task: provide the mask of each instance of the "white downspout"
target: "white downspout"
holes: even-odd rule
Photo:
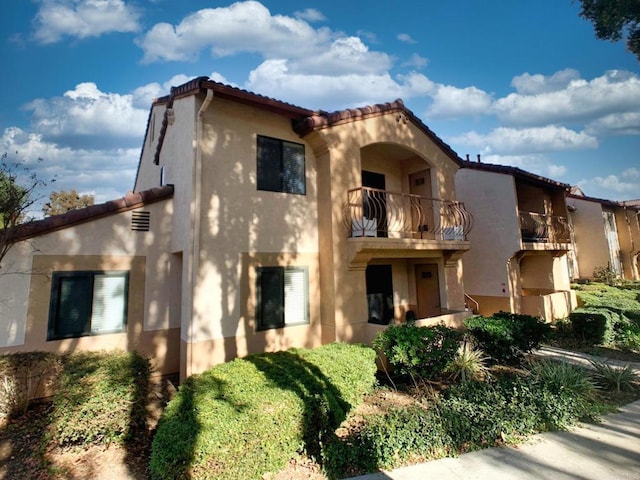
[[[194,328],[194,303],[199,270],[200,250],[201,212],[202,168],[202,143],[204,134],[203,115],[210,105],[212,101],[214,94],[213,90],[207,89],[206,97],[198,112],[196,122],[196,132],[192,186],[193,197],[191,214],[192,222],[191,255],[189,256],[190,270],[190,289],[191,303],[190,308],[191,312],[189,320],[189,343],[188,350],[189,354],[187,371],[189,375],[193,370],[193,350]]]

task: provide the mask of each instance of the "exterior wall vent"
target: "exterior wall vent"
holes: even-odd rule
[[[150,211],[132,211],[131,230],[134,231],[145,231],[143,232],[149,231],[150,227]]]

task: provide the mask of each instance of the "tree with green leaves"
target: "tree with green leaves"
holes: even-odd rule
[[[640,0],[579,0],[582,6],[580,15],[591,22],[594,26],[596,37],[600,39],[614,41],[620,41],[626,34],[627,49],[636,55],[640,61]]]
[[[48,184],[40,179],[32,167],[28,166],[25,161],[9,161],[8,153],[3,153],[0,162],[0,265],[13,244],[10,230],[17,225],[30,220],[28,213],[30,208],[41,200],[40,190]]]
[[[94,196],[89,194],[80,195],[75,189],[68,190],[70,191],[64,190],[51,192],[48,202],[43,206],[43,212],[45,216],[49,216],[63,214],[73,210],[90,206],[94,204]]]

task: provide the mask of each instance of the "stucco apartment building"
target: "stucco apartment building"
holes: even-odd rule
[[[549,321],[566,317],[577,306],[575,294],[570,288],[568,253],[571,248],[571,233],[566,202],[570,186],[514,167],[468,161],[464,161],[456,177],[456,189],[458,197],[469,209],[475,220],[473,229],[469,235],[472,247],[463,257],[465,284],[466,291],[477,304],[477,311],[486,315],[501,311],[532,315]]]
[[[140,350],[152,356],[159,372],[188,375],[248,353],[318,345],[334,341],[369,342],[386,324],[414,316],[421,323],[460,324],[470,313],[466,310],[461,259],[470,248],[471,214],[457,201],[455,176],[463,161],[400,101],[330,113],[313,111],[215,82],[202,76],[176,88],[152,104],[134,190],[126,199],[47,219],[14,233],[18,241],[4,262],[28,273],[15,280],[0,276],[0,292],[12,292],[10,303],[0,305],[0,353],[35,349],[61,351],[115,347]]]
[[[574,278],[592,278],[596,269],[609,268],[616,277],[628,280],[640,280],[638,261],[640,254],[640,201],[617,202],[585,196],[578,191],[567,196],[570,219],[573,226],[574,240],[573,246],[575,261]]]

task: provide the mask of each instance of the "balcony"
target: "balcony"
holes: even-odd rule
[[[571,227],[566,217],[548,215],[532,212],[519,212],[519,218],[522,240],[523,242],[542,243],[570,243],[571,239]]]
[[[398,193],[367,187],[360,187],[349,190],[347,201],[344,206],[344,221],[349,237],[372,237],[450,241],[464,241],[472,227],[473,219],[462,203],[437,199],[421,197],[417,195]]]

